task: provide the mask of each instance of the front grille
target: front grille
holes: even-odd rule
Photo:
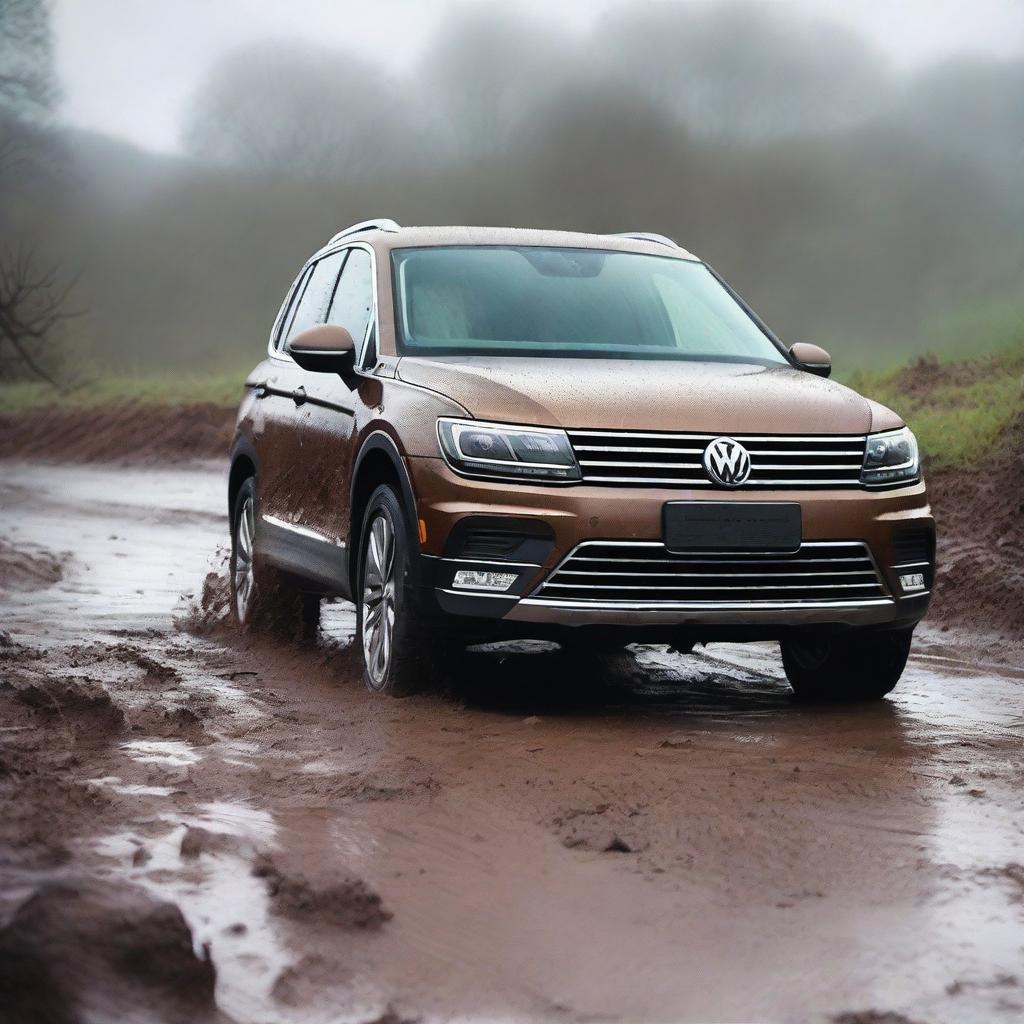
[[[575,429],[567,432],[580,465],[583,481],[600,484],[651,486],[715,487],[701,463],[705,449],[717,435]],[[742,488],[771,487],[776,488],[859,487],[866,442],[865,435],[829,435],[825,436],[787,435],[729,435],[750,452],[751,472]]]
[[[659,541],[586,541],[578,545],[531,596],[547,602],[657,606],[740,607],[829,604],[889,600],[868,548],[861,542],[804,542],[796,553],[731,553],[673,554]]]

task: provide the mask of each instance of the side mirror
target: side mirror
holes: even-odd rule
[[[832,361],[829,353],[817,345],[806,343],[795,343],[789,350],[791,356],[800,367],[810,373],[826,378],[830,376],[832,368]]]
[[[320,324],[302,331],[289,341],[287,351],[299,366],[310,372],[335,373],[346,376],[354,369],[355,348],[352,336],[346,328],[330,324]]]

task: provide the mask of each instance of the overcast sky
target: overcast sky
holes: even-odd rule
[[[297,38],[366,54],[370,50],[393,69],[409,65],[428,42],[453,0],[123,0],[55,0],[54,16],[59,68],[65,91],[65,116],[76,125],[125,137],[143,146],[164,151],[176,150],[182,110],[202,76],[219,57],[239,45],[263,39]],[[1006,55],[1024,54],[1024,0],[761,0],[766,4],[806,10],[856,27],[900,65],[916,66],[957,51],[970,50]],[[582,33],[609,6],[622,6],[622,0],[468,0],[482,5],[495,3],[554,20]],[[673,0],[679,3],[713,3],[717,0]]]

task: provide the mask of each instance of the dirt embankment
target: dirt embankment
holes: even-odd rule
[[[956,624],[984,632],[1020,637],[1024,631],[1024,456],[1018,456],[973,473],[948,471],[929,480],[938,533],[938,584],[931,617],[945,625]],[[1024,452],[1024,429],[1020,430],[1021,452]]]
[[[0,413],[0,451],[4,457],[58,461],[121,461],[137,463],[174,463],[194,459],[224,458],[229,448],[235,419],[235,408],[209,403],[166,405],[126,402],[121,404],[91,408],[58,405],[14,413]]]
[[[994,634],[1024,635],[1024,540],[1024,422],[1020,422],[1011,433],[1011,442],[993,463],[971,471],[946,471],[929,475],[929,484],[939,529],[939,576],[931,619],[949,625],[962,625]],[[170,406],[131,404],[92,409],[52,408],[0,416],[0,449],[6,457],[62,461],[120,461],[145,464],[224,458],[231,439],[235,409],[208,403]],[[919,396],[972,372],[955,363],[950,367],[927,362],[908,374],[907,387]],[[13,556],[0,548],[0,566],[17,573],[26,571],[23,565],[6,565]],[[32,571],[59,572],[59,567],[36,565]]]

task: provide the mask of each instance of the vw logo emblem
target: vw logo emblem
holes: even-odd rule
[[[705,471],[711,480],[725,487],[738,487],[747,481],[751,471],[751,462],[749,454],[743,446],[730,437],[718,437],[711,441],[705,450],[702,461]]]

